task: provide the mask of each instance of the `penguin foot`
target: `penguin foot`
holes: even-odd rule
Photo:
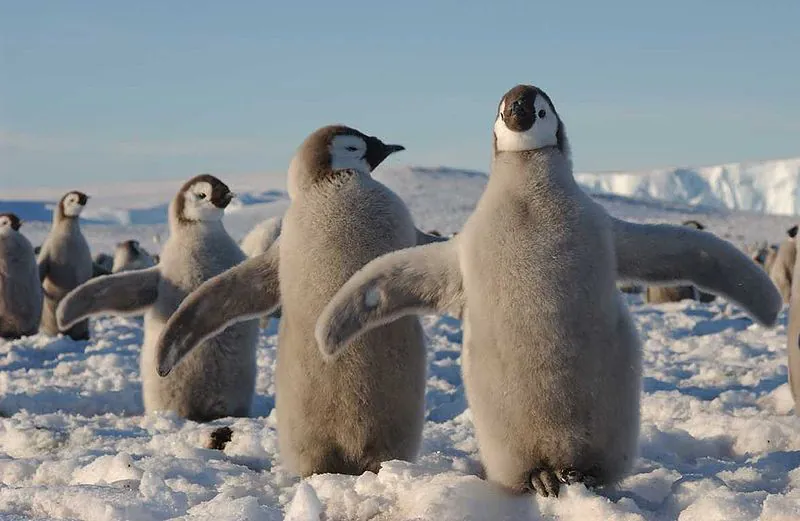
[[[529,477],[530,485],[535,492],[544,497],[558,497],[560,485],[559,483],[559,479],[556,474],[552,469],[542,468],[532,470]]]
[[[597,486],[597,479],[593,475],[585,473],[575,468],[569,467],[556,470],[556,476],[560,482],[569,485],[577,483],[583,483],[587,488],[591,488]]]

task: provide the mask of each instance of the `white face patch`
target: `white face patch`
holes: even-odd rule
[[[369,173],[371,170],[365,158],[367,148],[367,144],[361,137],[350,135],[338,135],[333,138],[329,148],[331,159],[331,166],[333,171],[340,170],[350,169],[365,173]]]
[[[183,194],[185,200],[183,212],[183,217],[189,221],[220,221],[224,213],[224,210],[215,206],[211,201],[212,193],[212,185],[205,181],[201,181],[190,186]]]
[[[78,217],[81,213],[84,207],[84,206],[79,203],[80,199],[78,195],[79,194],[71,193],[64,199],[63,206],[63,211],[65,216],[70,217]]]
[[[9,233],[13,231],[11,219],[5,215],[0,218],[0,234],[4,234]]]
[[[540,95],[535,98],[534,103],[536,118],[531,128],[523,132],[513,131],[507,127],[501,116],[505,106],[505,100],[501,105],[494,126],[494,133],[496,137],[496,147],[498,151],[517,151],[534,150],[558,144],[557,135],[559,121],[553,109],[544,97]]]

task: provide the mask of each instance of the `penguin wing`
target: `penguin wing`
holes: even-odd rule
[[[57,307],[56,314],[59,329],[66,330],[77,322],[89,316],[106,313],[126,315],[133,315],[140,314],[144,308],[151,306],[157,300],[160,275],[158,267],[147,269],[104,276],[92,279],[74,289],[63,298]]]
[[[706,291],[726,297],[741,306],[760,323],[766,326],[774,326],[782,306],[782,299],[777,289],[763,269],[732,244],[710,233],[682,226],[642,224],[636,224],[612,218],[613,231],[616,254],[618,279],[650,283],[669,283],[680,282],[694,284]]]
[[[440,242],[446,242],[450,238],[432,235],[418,229],[416,230],[417,238],[417,245],[423,245]]]
[[[279,269],[279,245],[276,240],[267,252],[248,259],[236,266],[206,281],[186,297],[166,323],[156,346],[159,376],[165,376],[193,349],[207,339],[216,335],[235,323],[261,317],[273,311],[280,304]]]
[[[464,305],[464,298],[456,238],[448,241],[403,249],[383,255],[371,261],[354,274],[339,290],[323,310],[316,323],[315,334],[319,348],[325,356],[333,357],[356,337],[370,329],[389,323],[405,315],[433,312],[448,313],[460,318]]]

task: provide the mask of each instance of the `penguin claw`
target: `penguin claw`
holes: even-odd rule
[[[577,483],[582,483],[585,478],[584,474],[580,471],[574,468],[569,467],[567,468],[559,469],[556,473],[559,482],[570,485]]]
[[[557,477],[552,469],[534,469],[530,475],[530,482],[531,486],[536,493],[544,497],[558,497],[560,485]]]

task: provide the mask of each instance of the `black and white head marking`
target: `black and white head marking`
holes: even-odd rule
[[[64,195],[59,203],[59,212],[61,217],[71,218],[75,218],[79,217],[82,211],[88,202],[89,196],[82,192],[78,191],[71,191]]]
[[[517,85],[506,93],[500,101],[494,128],[494,143],[496,152],[517,152],[535,150],[548,147],[556,147],[564,153],[567,147],[564,127],[550,99],[546,93],[537,87],[529,85]]]
[[[354,128],[343,125],[329,125],[318,129],[307,137],[298,149],[289,168],[289,192],[292,197],[306,187],[322,181],[329,180],[344,171],[353,171],[369,174],[376,168],[390,155],[406,149],[402,145],[388,144],[376,137],[367,135]]]
[[[0,216],[0,233],[2,233],[10,230],[19,231],[22,223],[18,216],[13,213],[2,213]]]
[[[195,177],[186,182],[181,188],[176,199],[175,209],[178,221],[183,222],[220,221],[226,208],[234,196],[227,185],[214,176],[207,174],[203,174]]]

